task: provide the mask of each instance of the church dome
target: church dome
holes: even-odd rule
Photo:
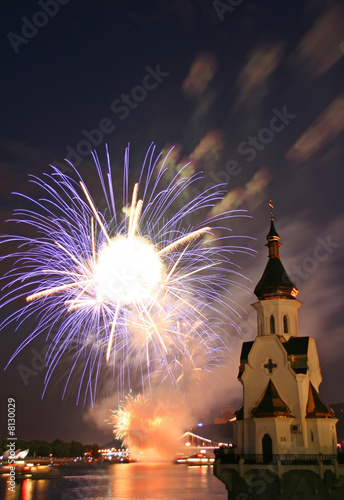
[[[266,245],[269,250],[269,259],[263,274],[254,291],[255,294],[259,300],[280,297],[294,299],[298,292],[295,285],[289,277],[280,259],[279,248],[281,245],[279,236],[274,226],[274,222],[272,217],[271,222],[270,230],[267,236],[268,243]]]

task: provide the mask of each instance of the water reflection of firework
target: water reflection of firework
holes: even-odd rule
[[[226,314],[219,312],[224,308],[222,294],[240,273],[230,260],[234,252],[247,251],[243,246],[229,245],[228,227],[219,227],[219,221],[225,226],[231,217],[243,215],[242,211],[221,214],[194,226],[184,225],[186,220],[202,209],[207,210],[224,196],[217,186],[207,189],[181,207],[179,202],[187,189],[199,179],[199,175],[184,176],[183,169],[170,181],[164,183],[166,169],[160,157],[154,159],[154,146],[148,152],[138,181],[129,197],[128,149],[125,156],[123,200],[117,212],[109,157],[107,174],[103,173],[96,155],[94,156],[106,209],[100,213],[79,173],[75,170],[79,183],[56,168],[44,180],[36,177],[31,179],[46,195],[40,200],[28,199],[35,207],[33,211],[24,209],[15,211],[14,220],[34,229],[35,237],[10,235],[3,237],[2,242],[14,242],[20,246],[19,252],[5,256],[16,258],[16,263],[7,275],[10,291],[2,297],[2,306],[24,296],[28,303],[3,322],[2,328],[15,319],[20,325],[28,316],[36,319],[36,327],[15,352],[11,360],[39,334],[53,337],[46,355],[47,371],[45,379],[45,389],[56,367],[67,357],[70,366],[64,390],[73,378],[79,382],[78,401],[82,390],[94,401],[99,375],[104,366],[111,367],[122,394],[140,379],[143,391],[149,388],[152,375],[164,366],[170,382],[178,385],[181,379],[180,367],[184,361],[196,359],[193,345],[199,341],[208,360],[212,358],[223,344],[214,327],[219,318],[231,323]]]

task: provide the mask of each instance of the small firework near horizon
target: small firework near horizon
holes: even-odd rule
[[[219,322],[236,325],[230,315],[236,311],[222,299],[230,286],[240,285],[237,279],[244,277],[232,259],[234,252],[254,253],[243,245],[235,245],[227,223],[231,217],[247,217],[245,210],[237,210],[216,215],[190,227],[185,220],[202,210],[206,211],[222,200],[225,193],[222,186],[210,187],[182,205],[180,200],[187,189],[202,178],[200,174],[187,175],[184,167],[170,180],[167,174],[166,157],[154,156],[155,145],[148,149],[137,183],[129,177],[129,147],[125,151],[123,181],[123,201],[116,200],[109,155],[107,150],[107,169],[105,174],[95,152],[93,156],[100,182],[102,198],[107,208],[101,212],[94,201],[95,188],[89,189],[78,171],[73,167],[77,180],[52,166],[53,172],[41,178],[32,175],[30,180],[40,188],[45,196],[37,200],[16,192],[32,205],[33,209],[16,209],[12,220],[34,228],[34,237],[19,235],[2,236],[1,243],[16,243],[18,251],[1,257],[15,259],[13,266],[4,277],[1,308],[21,297],[27,302],[3,322],[1,329],[16,321],[18,329],[27,318],[35,318],[35,327],[15,351],[9,362],[34,339],[41,335],[51,339],[46,356],[46,370],[43,395],[56,368],[67,358],[69,366],[62,397],[73,380],[78,382],[77,404],[83,392],[85,404],[88,395],[92,405],[95,401],[98,383],[105,366],[110,367],[121,393],[125,394],[131,387],[140,385],[143,393],[152,391],[151,382],[154,374],[164,372],[163,378],[175,389],[181,390],[181,381],[187,377],[199,379],[199,372],[212,365],[226,344],[217,327]],[[129,184],[134,186],[130,193]]]
[[[110,410],[111,414],[111,421],[114,427],[113,431],[115,438],[121,440],[127,444],[130,438],[130,434],[135,428],[135,424],[141,426],[142,426],[142,409],[145,409],[148,404],[149,406],[149,399],[143,395],[139,394],[135,396],[131,394],[127,394],[122,400],[117,410]]]
[[[173,415],[166,414],[161,407],[153,404],[149,394],[145,396],[140,394],[137,395],[129,394],[122,399],[117,410],[111,410],[110,422],[113,426],[113,431],[115,438],[121,440],[123,446],[129,449],[131,457],[143,460],[147,460],[173,459],[180,434]]]

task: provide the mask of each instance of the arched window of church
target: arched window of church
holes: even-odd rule
[[[285,334],[289,333],[288,324],[288,319],[286,315],[284,315],[283,318],[283,330]]]
[[[311,437],[311,441],[314,442],[314,434],[312,430],[310,431]]]
[[[273,334],[275,333],[275,319],[273,315],[271,315],[270,318],[270,333]]]

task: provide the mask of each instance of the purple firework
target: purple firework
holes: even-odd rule
[[[230,258],[236,252],[253,252],[244,246],[233,245],[227,222],[231,217],[248,217],[243,209],[226,212],[191,226],[185,222],[201,210],[208,211],[224,197],[224,191],[220,185],[204,190],[185,203],[185,192],[201,178],[200,174],[188,175],[184,166],[171,180],[166,163],[167,157],[155,156],[155,146],[151,145],[147,152],[138,180],[129,196],[129,147],[125,151],[123,182],[123,200],[116,204],[109,155],[107,150],[107,172],[103,172],[95,152],[93,156],[99,176],[105,210],[99,211],[86,184],[73,166],[75,179],[52,165],[52,173],[41,178],[31,176],[31,181],[45,192],[44,198],[36,200],[23,195],[33,206],[33,210],[17,209],[12,220],[32,227],[35,236],[11,235],[2,237],[2,243],[11,242],[18,246],[18,251],[2,258],[15,258],[15,264],[3,278],[6,282],[1,307],[21,297],[25,297],[25,304],[2,322],[1,329],[14,321],[20,325],[31,317],[35,322],[35,327],[14,353],[9,362],[37,336],[44,335],[50,339],[46,359],[45,391],[54,371],[64,360],[68,360],[68,371],[63,396],[72,378],[78,380],[78,402],[82,392],[94,402],[100,373],[109,366],[123,394],[139,379],[143,392],[150,387],[152,373],[164,371],[164,378],[177,387],[181,379],[180,366],[193,363],[195,344],[205,367],[209,359],[212,363],[225,344],[215,326],[220,320],[232,324],[229,304],[224,304],[224,294],[242,273]],[[195,371],[204,368],[197,365]]]

